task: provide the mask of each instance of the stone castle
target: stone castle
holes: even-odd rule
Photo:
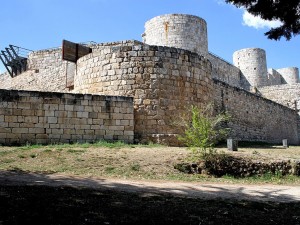
[[[227,111],[234,118],[227,124],[232,130],[231,137],[244,141],[260,141],[274,143],[279,143],[285,138],[292,144],[299,144],[300,130],[298,107],[300,101],[299,70],[294,67],[279,69],[267,69],[265,50],[257,48],[248,48],[237,51],[233,54],[233,65],[208,51],[207,26],[205,20],[195,16],[179,14],[169,14],[156,17],[146,22],[142,42],[132,40],[108,43],[91,44],[92,52],[78,59],[76,63],[62,61],[62,52],[60,48],[30,52],[28,57],[26,71],[14,77],[6,73],[0,75],[0,144],[19,144],[30,142],[43,144],[61,142],[66,143],[102,140],[122,140],[128,142],[154,142],[177,145],[176,135],[180,133],[179,128],[174,126],[174,120],[191,105],[203,107],[213,102],[215,112]]]

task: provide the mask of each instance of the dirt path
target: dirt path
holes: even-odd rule
[[[179,182],[163,181],[148,181],[138,180],[140,181],[128,180],[104,179],[89,177],[67,176],[56,174],[45,174],[27,173],[0,171],[0,184],[5,186],[10,185],[41,185],[58,187],[59,186],[67,186],[79,188],[88,188],[121,191],[135,193],[140,193],[143,195],[167,194],[180,195],[188,197],[210,199],[222,199],[241,200],[260,201],[283,202],[295,202],[300,201],[300,186],[264,185],[235,185],[212,183]]]

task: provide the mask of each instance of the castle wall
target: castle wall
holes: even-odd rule
[[[287,84],[294,84],[299,83],[299,72],[298,68],[294,67],[290,67],[286,68],[278,69],[276,71],[280,74],[281,74],[282,77]]]
[[[133,122],[133,102],[132,98],[126,97],[120,97],[74,94],[43,92],[17,91],[15,90],[0,90],[0,144],[10,145],[32,143],[42,144],[55,143],[64,143],[91,142],[99,140],[120,140],[131,143],[133,140],[134,129]]]
[[[46,50],[36,51],[31,53],[28,58],[28,70],[25,72],[13,78],[12,79],[8,73],[1,74],[0,79],[0,88],[3,89],[29,90],[36,91],[50,91],[67,92],[70,90],[66,86],[66,68],[67,62],[62,60],[62,56],[61,49],[53,49],[51,50]]]
[[[217,56],[210,53],[206,56],[212,64],[212,77],[219,80],[229,84],[232,86],[239,87],[241,86],[241,73],[240,69],[236,67]]]
[[[196,16],[181,14],[168,14],[155,17],[145,23],[145,33],[141,36],[143,36],[144,43],[151,45],[164,46],[179,48],[188,50],[205,56],[208,52],[207,29],[206,21]]]
[[[299,144],[298,138],[297,113],[293,110],[281,105],[238,88],[229,86],[229,85],[214,79],[214,100],[217,111],[226,111],[232,116],[232,121],[228,125],[232,130],[231,136],[239,140],[248,141],[263,141],[271,143],[282,143],[282,139],[288,139],[289,143],[294,144]]]
[[[272,86],[264,87],[259,88],[259,91],[262,96],[273,101],[288,107],[292,109],[300,109],[300,84],[298,83],[299,84],[288,85],[290,84]]]
[[[268,69],[268,84],[269,86],[278,85],[284,84],[286,83],[283,79],[280,73],[277,71],[271,68],[272,69]]]
[[[203,106],[212,100],[211,63],[202,57],[189,51],[166,47],[151,46],[135,42],[130,46],[107,46],[84,57],[78,60],[77,67],[78,68],[74,83],[75,87],[74,91],[82,93],[93,93],[109,95],[117,95],[130,96],[134,97],[135,119],[135,130],[136,140],[141,142],[146,141],[155,141],[175,145],[177,141],[174,135],[179,133],[178,128],[173,125],[176,119],[186,110],[185,107],[192,104],[200,106]]]
[[[242,49],[233,53],[233,61],[235,66],[239,68],[251,86],[256,87],[268,85],[267,76],[268,75],[266,59],[266,54],[264,50],[263,49],[255,48],[245,48],[247,49]]]

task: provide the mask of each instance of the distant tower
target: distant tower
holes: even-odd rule
[[[264,50],[259,48],[245,48],[247,49],[242,49],[233,53],[233,62],[235,66],[239,68],[251,86],[258,87],[267,85],[267,77],[268,75],[266,59],[266,54]]]
[[[287,84],[294,84],[299,82],[299,69],[295,67],[289,67],[287,68],[277,69],[276,71],[281,74],[282,78],[284,79]]]
[[[142,34],[144,43],[151,45],[167,46],[170,47],[180,48],[194,52],[195,52],[201,55],[207,55],[208,51],[207,28],[206,21],[196,16],[181,14],[168,14],[166,15],[158,16],[146,22],[145,27],[145,31],[143,35]]]

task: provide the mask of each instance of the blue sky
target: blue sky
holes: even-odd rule
[[[208,36],[209,50],[232,63],[232,55],[234,51],[244,48],[257,47],[265,49],[267,56],[268,68],[300,67],[300,36],[288,41],[284,39],[277,41],[268,40],[263,34],[269,29],[267,27],[258,29],[259,23],[262,27],[265,23],[253,18],[248,18],[247,22],[243,21],[243,17],[247,18],[245,11],[224,3],[220,0],[1,0],[0,6],[0,46],[1,50],[11,44],[34,50],[38,50],[60,46],[63,39],[78,42],[92,41],[99,42],[107,42],[131,39],[142,40],[141,35],[144,31],[144,23],[148,20],[161,14],[180,13],[196,15],[206,20],[208,25]],[[0,71],[4,71],[1,62]]]

